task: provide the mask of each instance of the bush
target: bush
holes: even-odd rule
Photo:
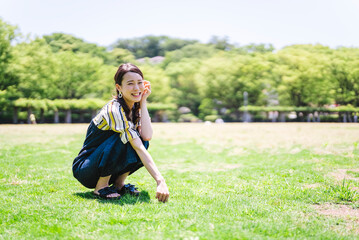
[[[221,117],[217,115],[208,115],[204,117],[204,120],[207,121],[215,122],[216,118],[217,119]]]
[[[197,122],[202,121],[194,115],[190,113],[186,113],[188,114],[184,114],[180,115],[179,119],[177,120],[180,122]]]

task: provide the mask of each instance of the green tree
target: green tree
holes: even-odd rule
[[[150,102],[161,103],[172,103],[173,101],[173,97],[171,94],[170,81],[164,70],[158,66],[147,65],[144,65],[140,66],[142,72],[143,72],[145,80],[147,80],[151,82],[151,86],[152,92],[148,99]]]
[[[130,62],[133,63],[135,62],[135,58],[134,56],[129,50],[125,49],[118,48],[114,48],[111,52],[110,50],[111,59],[114,59],[111,61],[111,65],[118,66],[124,63]]]
[[[101,77],[100,70],[103,65],[103,60],[84,53],[75,53],[71,51],[61,51],[54,54],[49,45],[45,44],[43,39],[37,39],[28,43],[24,42],[19,44],[14,47],[14,55],[15,59],[12,65],[13,72],[16,72],[19,82],[16,90],[21,93],[21,97],[27,98],[40,99],[46,98],[51,99],[69,99],[76,98],[97,97],[102,94],[96,93],[97,86],[96,84]]]
[[[126,39],[120,39],[115,42],[112,46],[114,48],[119,48],[126,49],[133,53],[134,54],[136,58],[151,57],[158,56],[162,56],[164,55],[164,51],[161,47],[161,42],[162,42],[168,37],[164,36],[156,36],[148,35],[150,36],[138,37],[140,38]]]
[[[113,48],[120,48],[129,50],[136,58],[152,57],[159,56],[164,56],[166,52],[178,49],[190,44],[198,42],[194,40],[185,40],[173,38],[166,36],[158,36],[149,35],[130,39],[120,39],[110,46]]]
[[[265,82],[268,81],[268,74],[270,71],[271,67],[263,56],[259,56],[255,57],[251,56],[246,56],[234,55],[231,53],[221,53],[203,62],[200,72],[199,80],[200,84],[201,94],[203,100],[201,105],[203,113],[208,112],[213,109],[217,109],[220,114],[226,114],[231,115],[233,119],[238,120],[239,118],[239,113],[238,108],[243,105],[243,93],[247,91],[249,104],[254,105],[261,105],[265,103],[265,98],[263,95],[263,91],[265,88]],[[212,109],[209,109],[208,99],[213,99],[213,104]]]
[[[102,59],[107,64],[114,64],[114,60],[112,55],[108,52],[106,48],[93,43],[86,42],[82,39],[69,34],[59,33],[54,33],[50,35],[44,35],[43,38],[47,44],[51,47],[52,51],[55,53],[63,51],[70,51],[76,53],[87,53],[93,57],[97,57]]]
[[[198,59],[202,59],[209,58],[219,51],[220,50],[216,49],[213,45],[209,45],[197,43],[196,44],[188,45],[180,49],[174,51],[168,52],[166,52],[165,59],[161,65],[165,68],[168,64],[181,61],[183,59],[187,58]]]
[[[197,43],[199,42],[196,40],[187,40],[176,38],[167,38],[161,45],[162,49],[163,47],[164,52],[172,51],[183,48],[185,46]]]
[[[91,56],[87,54],[81,53],[76,54],[72,52],[60,52],[55,54],[58,74],[57,79],[53,84],[50,91],[48,96],[52,99],[57,98],[70,99],[74,98],[78,98],[99,97],[100,93],[97,91],[98,87],[98,83],[102,76],[100,75],[103,64],[103,60],[100,58],[91,57]]]
[[[165,70],[167,75],[170,79],[171,93],[174,99],[174,101],[179,107],[184,106],[190,108],[193,114],[198,115],[199,111],[198,110],[201,100],[199,93],[199,87],[200,85],[199,80],[197,77],[201,64],[200,60],[194,59],[185,58],[177,62],[173,62],[168,65]]]
[[[272,44],[256,44],[252,43],[252,44],[245,45],[241,47],[234,48],[233,51],[234,51],[241,54],[245,54],[262,53],[270,53],[274,51],[275,49]]]
[[[329,66],[330,70],[332,74],[332,82],[335,82],[334,89],[335,92],[334,96],[336,104],[346,105],[350,104],[354,106],[359,106],[359,49],[355,48],[339,48],[333,52]]]
[[[13,50],[14,60],[12,63],[12,71],[16,73],[19,82],[16,87],[18,92],[21,94],[21,97],[38,99],[45,98],[49,98],[48,94],[52,87],[52,84],[56,81],[59,74],[54,56],[49,46],[44,44],[43,40],[37,40],[29,43],[23,42],[15,46]]]
[[[97,71],[96,75],[99,76],[96,78],[98,79],[93,82],[95,89],[93,93],[92,92],[93,96],[101,98],[105,100],[107,100],[111,99],[111,97],[116,95],[115,86],[114,76],[117,70],[117,67],[103,64],[104,65],[101,65]]]
[[[217,49],[221,50],[225,50],[227,51],[232,49],[233,47],[234,49],[234,45],[229,43],[229,41],[228,37],[224,37],[222,38],[218,36],[212,36],[208,44],[211,45],[212,45]]]
[[[9,24],[5,22],[0,18],[0,90],[4,90],[10,86],[14,86],[17,85],[16,76],[15,78],[13,74],[10,70],[10,65],[13,58],[12,53],[12,49],[11,44],[12,40],[16,37],[16,27]]]
[[[280,103],[281,105],[308,106],[322,106],[333,102],[333,87],[334,89],[333,83],[329,69],[330,57],[331,50],[327,47],[324,47],[320,45],[296,45],[287,47],[279,51],[276,56],[277,58],[274,70],[276,76],[273,82],[278,92]]]

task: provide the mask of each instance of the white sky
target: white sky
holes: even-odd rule
[[[114,43],[118,38],[126,38],[141,37],[147,35],[164,35],[186,39],[195,39],[204,42],[208,42],[211,36],[228,37],[230,42],[242,45],[253,43],[271,43],[278,49],[288,45],[297,44],[318,43],[335,48],[339,46],[359,47],[359,0],[217,0],[126,0],[29,0],[0,0],[0,17],[5,21],[20,28],[21,33],[33,36],[40,36],[57,32],[72,34],[87,41],[104,46]]]

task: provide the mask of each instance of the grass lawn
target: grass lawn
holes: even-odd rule
[[[359,239],[359,124],[264,123],[211,125],[197,124],[154,124],[155,133],[149,149],[170,189],[170,201],[164,205],[155,199],[155,182],[144,168],[129,177],[128,181],[137,186],[142,192],[140,198],[125,196],[119,201],[106,201],[93,198],[91,189],[86,189],[72,176],[71,167],[74,158],[80,150],[86,133],[87,125],[0,125],[0,239],[215,239]]]

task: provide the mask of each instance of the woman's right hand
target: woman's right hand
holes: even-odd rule
[[[164,180],[161,180],[157,182],[157,186],[156,197],[158,200],[159,201],[164,203],[168,201],[169,195],[169,194],[168,188]]]

